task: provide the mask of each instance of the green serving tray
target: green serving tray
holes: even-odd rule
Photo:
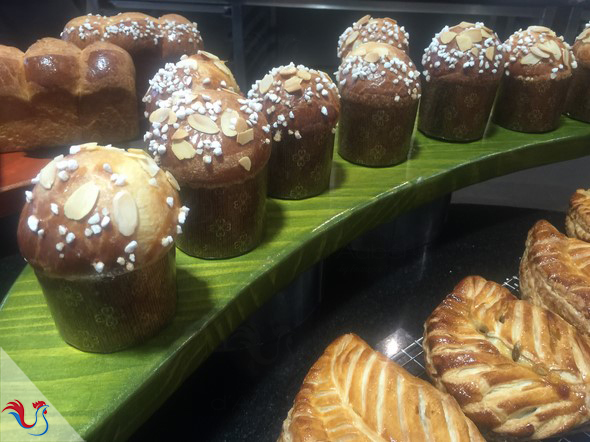
[[[130,350],[107,355],[84,353],[65,344],[59,336],[31,268],[26,267],[10,291],[0,311],[0,345],[84,439],[109,441],[128,437],[207,357],[240,323],[276,292],[309,267],[364,232],[408,210],[462,187],[522,169],[574,158],[590,154],[590,125],[563,117],[559,130],[544,134],[526,134],[509,131],[492,125],[485,140],[465,144],[449,143],[429,139],[418,132],[410,159],[401,165],[387,168],[367,168],[348,163],[335,154],[331,189],[322,195],[302,201],[269,200],[266,221],[266,232],[262,245],[246,255],[228,260],[210,261],[192,258],[179,251],[177,255],[179,294],[178,310],[173,323],[148,342]]]

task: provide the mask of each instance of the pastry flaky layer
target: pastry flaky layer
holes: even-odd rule
[[[368,346],[364,341],[354,334],[347,334],[334,341],[309,371],[285,421],[279,441],[330,441],[343,440],[366,441],[391,440],[408,442],[439,441],[485,441],[471,421],[464,416],[456,402],[452,397],[438,391],[428,383],[411,375],[405,370]]]
[[[588,422],[590,418],[588,407],[588,391],[590,384],[590,340],[556,314],[515,297],[505,288],[476,275],[463,279],[434,311],[425,323],[424,347],[427,372],[438,388],[451,394],[458,402],[467,416],[491,439],[508,440],[537,440],[565,432]]]
[[[558,314],[583,333],[590,336],[590,270],[587,266],[590,262],[590,243],[573,238],[569,238],[559,232],[556,228],[546,221],[542,220],[536,223],[529,231],[525,250],[520,266],[520,286],[523,297]]]
[[[568,236],[574,238],[590,242],[590,190],[577,189],[571,198],[568,212],[566,218],[565,229]]]

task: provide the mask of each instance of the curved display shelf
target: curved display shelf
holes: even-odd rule
[[[109,355],[83,353],[65,344],[59,336],[32,271],[28,266],[12,287],[0,311],[0,346],[35,384],[76,431],[86,440],[113,440],[128,437],[238,325],[272,295],[310,266],[366,231],[410,209],[465,186],[522,169],[574,158],[590,154],[590,125],[563,117],[561,128],[548,134],[521,134],[492,126],[485,140],[462,144],[448,143],[429,139],[418,133],[409,161],[394,167],[373,169],[349,164],[335,153],[331,189],[318,197],[300,201],[268,200],[266,233],[262,245],[247,255],[227,260],[208,261],[188,257],[179,251],[177,255],[179,291],[178,310],[173,323],[154,338],[139,347]]]

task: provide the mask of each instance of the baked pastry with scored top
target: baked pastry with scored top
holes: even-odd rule
[[[581,189],[577,189],[570,199],[569,207],[565,222],[565,230],[567,235],[572,238],[577,238],[584,241],[590,242],[590,190]]]
[[[342,59],[346,57],[349,53],[360,45],[369,42],[375,42],[387,44],[398,48],[405,52],[408,52],[409,46],[409,35],[403,26],[399,26],[397,21],[388,17],[382,18],[374,18],[367,14],[347,28],[339,38],[338,43],[337,56]]]
[[[590,23],[588,23],[583,31],[576,39],[572,47],[572,52],[579,66],[573,71],[571,83],[568,92],[565,109],[566,114],[571,117],[586,122],[590,122],[590,89],[588,86],[590,83]]]
[[[128,140],[136,137],[138,133],[137,99],[135,92],[135,71],[130,55],[117,46],[104,42],[96,42],[81,50],[72,44],[53,38],[44,38],[31,45],[25,53],[16,48],[0,45],[0,95],[3,103],[0,107],[0,152],[31,149],[77,143],[90,139],[105,143]]]
[[[520,265],[520,288],[523,298],[548,309],[558,314],[584,334],[590,335],[590,273],[587,267],[590,250],[590,244],[576,238],[569,238],[561,233],[547,221],[541,219],[530,230],[527,237],[526,246]]]
[[[289,199],[302,199],[320,194],[329,187],[335,134],[340,108],[337,88],[328,75],[323,72],[292,63],[274,68],[260,80],[256,81],[247,96],[262,103],[262,110],[270,124],[273,141],[271,156],[269,162],[269,173],[268,194],[273,197]]]
[[[423,343],[427,372],[437,387],[453,396],[467,416],[472,419],[486,437],[503,440],[538,440],[573,430],[590,420],[588,407],[590,384],[590,340],[559,316],[551,311],[514,297],[506,288],[477,276],[471,276],[462,280],[434,311],[426,321]]]
[[[148,116],[152,127],[145,135],[150,150],[164,169],[170,171],[180,184],[181,199],[192,211],[178,240],[178,247],[189,255],[205,258],[226,258],[242,254],[252,249],[260,242],[263,231],[267,186],[266,166],[270,155],[270,129],[262,112],[262,104],[226,90],[201,90],[196,94],[176,96],[172,107],[159,107]],[[160,102],[161,106],[169,104]]]
[[[502,75],[503,46],[495,32],[479,22],[475,23],[462,22],[452,27],[445,26],[433,39],[429,46],[425,49],[422,61],[424,67],[423,78],[423,93],[421,101],[418,129],[428,136],[451,141],[473,141],[483,137]]]
[[[473,423],[465,417],[454,399],[448,395],[440,392],[426,382],[413,376],[386,357],[370,348],[364,341],[354,334],[346,334],[335,340],[313,366],[305,378],[303,384],[285,421],[279,441],[334,441],[338,440],[422,442],[428,440],[432,442],[445,441],[465,442],[470,441],[484,442],[483,438]]]
[[[572,75],[572,70],[577,67],[577,63],[569,45],[551,29],[541,26],[530,26],[525,30],[518,30],[504,42],[505,58],[504,56],[505,75],[502,80],[493,115],[493,121],[503,127],[516,131],[536,133],[553,130],[558,127],[560,117],[565,109],[565,102]]]
[[[353,163],[369,166],[388,166],[400,163],[406,160],[411,146],[411,141],[421,90],[418,72],[407,54],[401,50],[387,44],[370,42],[356,47],[342,62],[336,75],[341,97],[341,113],[338,127],[339,153],[343,158]]]
[[[57,157],[41,170],[32,191],[26,191],[27,202],[22,211],[18,228],[18,240],[21,253],[34,269],[58,329],[66,342],[82,350],[96,352],[112,352],[139,342],[154,334],[172,318],[176,303],[176,281],[174,240],[189,210],[181,206],[174,177],[160,169],[154,161],[141,150],[125,150],[88,144],[70,147],[70,155]]]

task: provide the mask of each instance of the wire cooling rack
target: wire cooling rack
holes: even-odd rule
[[[423,338],[409,337],[414,340],[403,348],[402,348],[390,357],[394,362],[403,367],[410,373],[415,376],[426,379],[424,363],[424,357],[422,344]],[[590,442],[590,433],[586,432],[582,432],[577,434],[565,437],[546,439],[546,442]],[[519,281],[517,276],[513,276],[506,279],[502,285],[510,289],[514,292],[518,293],[519,289]]]

